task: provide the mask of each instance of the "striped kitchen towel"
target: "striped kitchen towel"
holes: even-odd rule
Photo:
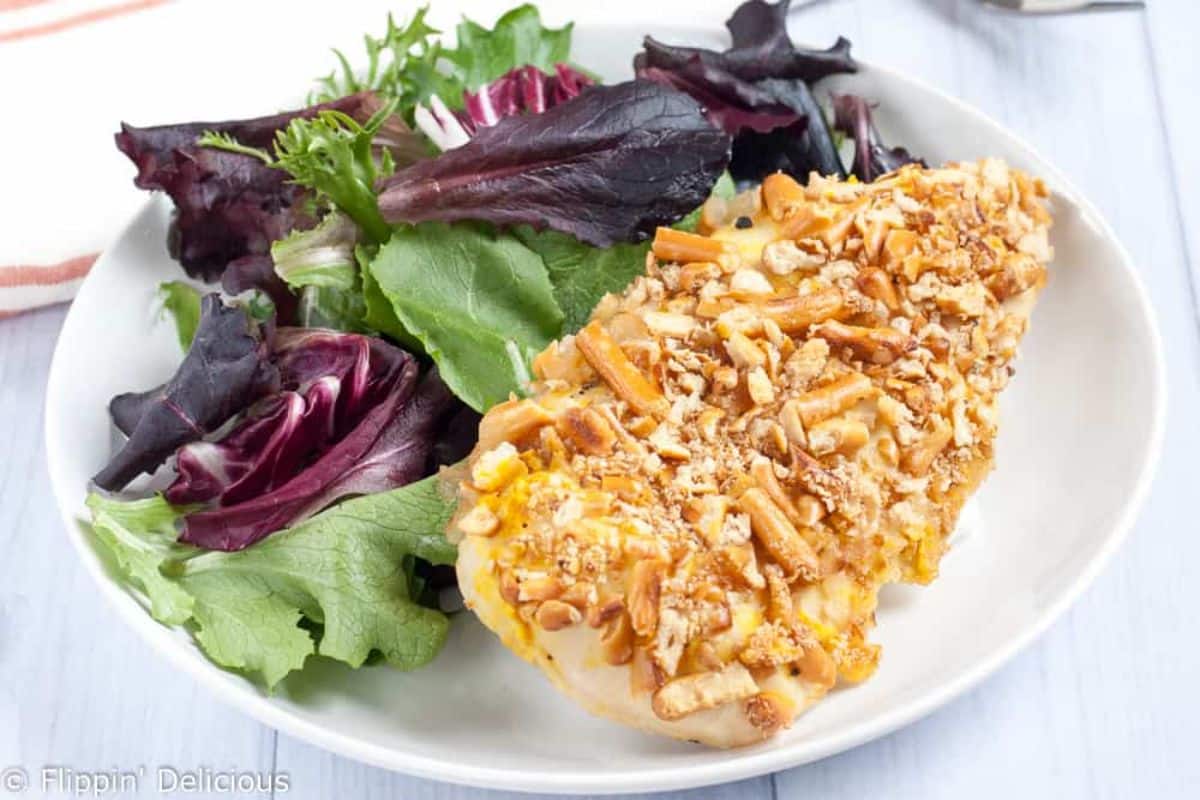
[[[0,101],[4,110],[0,213],[0,316],[71,299],[120,218],[136,209],[137,194],[128,190],[129,177],[117,177],[107,197],[97,184],[99,173],[113,174],[100,165],[111,163],[113,116],[95,113],[102,97],[119,98],[122,93],[106,52],[133,30],[124,21],[167,2],[159,0],[0,0]],[[101,95],[86,96],[87,91],[101,90]]]
[[[333,68],[332,46],[358,56],[364,31],[380,31],[390,10],[404,16],[418,3],[407,0],[361,0],[339,5],[333,14],[320,5],[275,0],[0,0],[0,316],[71,299],[100,251],[110,244],[148,198],[133,186],[134,167],[114,146],[113,135],[122,121],[137,125],[253,117],[300,104],[316,77]],[[492,16],[507,0],[446,0],[438,13],[450,26],[463,10]]]

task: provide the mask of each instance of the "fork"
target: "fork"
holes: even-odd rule
[[[1145,9],[1144,0],[983,0],[984,5],[1008,11],[1031,14],[1053,14],[1086,11],[1105,11],[1139,9]]]

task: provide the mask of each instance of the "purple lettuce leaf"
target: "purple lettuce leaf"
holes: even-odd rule
[[[869,182],[908,163],[918,163],[925,167],[925,162],[902,147],[889,148],[883,142],[873,122],[871,108],[868,102],[860,96],[849,94],[833,95],[834,123],[835,128],[855,140],[855,153],[851,172],[864,182]]]
[[[265,117],[224,122],[198,122],[140,128],[123,123],[116,137],[117,146],[139,169],[134,182],[141,189],[166,191],[177,208],[168,235],[168,249],[190,276],[212,282],[218,279],[228,263],[245,255],[261,255],[269,252],[269,245],[295,227],[306,227],[314,222],[303,208],[307,190],[287,182],[287,174],[269,167],[252,156],[198,146],[197,141],[206,130],[229,134],[248,147],[269,148],[278,132],[297,116],[313,116],[320,106]],[[352,96],[328,105],[348,112],[360,106],[360,98]]]
[[[241,256],[229,262],[220,276],[221,289],[229,295],[237,295],[250,290],[262,291],[271,301],[275,311],[274,322],[280,325],[294,325],[298,316],[299,300],[275,271],[272,258],[269,252],[265,255],[254,254]]]
[[[750,0],[739,7],[727,22],[733,45],[722,53],[700,48],[667,45],[646,36],[644,50],[634,58],[636,75],[682,90],[701,102],[709,119],[734,137],[730,173],[738,181],[758,181],[773,171],[783,170],[803,180],[811,170],[844,178],[845,173],[821,109],[813,98],[808,84],[834,73],[855,71],[857,67],[849,55],[850,43],[842,37],[828,50],[809,50],[795,47],[786,31],[787,0],[772,5],[761,0]]]
[[[825,50],[798,48],[791,42],[786,25],[791,0],[781,0],[773,5],[761,0],[749,0],[737,8],[726,24],[732,39],[732,47],[723,54],[724,64],[728,70],[746,80],[758,80],[768,78],[795,79],[811,83],[833,74],[856,72],[858,67],[850,55],[851,43],[843,37],[838,37],[834,45]]]
[[[645,65],[639,56],[638,76],[684,91],[701,103],[708,118],[733,136],[730,171],[736,181],[759,181],[768,174],[781,170],[804,180],[811,171],[845,178],[845,172],[822,111],[806,83],[797,79],[765,79],[749,82],[693,57],[675,71]]]
[[[708,69],[733,76],[747,82],[754,82],[769,78],[798,80],[811,83],[833,74],[856,72],[857,66],[850,55],[851,42],[840,36],[835,44],[826,50],[813,50],[795,47],[787,33],[786,20],[790,0],[782,0],[774,5],[758,0],[749,0],[738,8],[726,23],[732,39],[732,46],[723,52],[693,47],[666,45],[648,36],[644,40],[645,51],[638,55],[635,66],[653,67],[669,71],[679,71],[690,63],[698,61]]]
[[[209,549],[232,551],[244,549],[267,535],[302,520],[344,497],[384,491],[409,483],[425,475],[438,424],[455,405],[454,398],[434,370],[426,374],[415,391],[417,364],[411,359],[406,362],[390,396],[370,410],[355,429],[305,469],[278,488],[239,504],[190,514],[185,519],[181,541]]]
[[[757,87],[797,114],[798,122],[768,132],[744,131],[734,138],[729,170],[735,181],[760,181],[769,174],[780,170],[804,181],[812,170],[826,176],[846,177],[845,170],[822,111],[808,86],[803,81],[768,79],[756,83]]]
[[[152,392],[117,396],[110,405],[110,413],[119,428],[128,433],[128,440],[93,480],[101,488],[113,491],[122,489],[139,474],[152,472],[182,445],[201,439],[258,399],[276,389],[279,371],[268,360],[268,348],[258,326],[243,308],[223,305],[218,295],[210,294],[202,298],[200,319],[192,345],[172,380]]]
[[[454,464],[467,457],[478,441],[478,432],[481,415],[473,409],[463,404],[456,413],[449,415],[436,436],[431,455],[430,472],[434,472],[440,467]]]
[[[592,86],[571,100],[541,113],[503,118],[495,126],[481,129],[467,144],[397,172],[382,183],[378,206],[390,223],[407,222],[477,220],[503,225],[529,224],[539,229],[550,227],[597,247],[648,238],[658,226],[672,223],[702,203],[728,162],[730,138],[706,120],[698,103],[683,93],[645,80],[610,86]]]
[[[308,190],[291,182],[287,173],[270,167],[252,155],[199,146],[196,141],[205,130],[228,135],[250,148],[270,149],[278,132],[295,118],[311,118],[324,109],[338,110],[364,123],[382,105],[371,93],[359,93],[327,103],[265,117],[223,122],[198,122],[140,128],[123,123],[115,138],[118,148],[134,162],[138,171],[134,181],[139,188],[165,191],[175,204],[175,212],[168,234],[168,250],[190,276],[211,282],[219,279],[229,263],[245,256],[268,256],[270,245],[295,228],[306,228],[316,223],[308,208],[311,195]],[[378,142],[391,150],[398,163],[407,163],[419,156],[420,140],[397,118],[389,120],[377,135]]]
[[[696,55],[671,68],[649,64],[642,53],[634,63],[638,77],[675,88],[688,94],[703,105],[707,117],[714,124],[733,136],[746,129],[762,133],[799,122],[799,116],[769,93]],[[647,39],[647,51],[652,46],[652,40]]]
[[[141,392],[129,392],[113,397],[109,405],[109,413],[115,427],[126,437],[130,436],[144,414],[159,398],[166,384]]]

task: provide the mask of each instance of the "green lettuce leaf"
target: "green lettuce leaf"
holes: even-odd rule
[[[514,234],[528,247],[541,257],[553,288],[554,297],[564,315],[563,334],[576,332],[586,323],[599,300],[607,293],[621,291],[636,277],[644,272],[646,255],[650,247],[650,243],[618,244],[608,248],[597,248],[582,243],[568,235],[549,230],[536,232],[526,226],[514,230]]]
[[[466,89],[473,91],[517,67],[532,65],[546,72],[553,72],[555,64],[569,61],[573,23],[558,29],[547,28],[542,25],[538,9],[529,3],[509,10],[498,19],[493,29],[488,29],[464,17],[456,29],[456,49],[443,53],[456,68],[457,76]],[[461,104],[461,93],[455,97],[442,97],[452,107]]]
[[[200,319],[200,303],[201,293],[194,287],[182,281],[167,281],[159,284],[159,294],[163,310],[171,315],[176,330],[176,334],[182,350],[186,353],[190,346]]]
[[[436,95],[453,109],[462,106],[464,90],[474,90],[515,68],[530,64],[551,73],[555,64],[569,60],[572,24],[553,30],[543,26],[536,6],[525,4],[512,9],[500,17],[491,30],[465,17],[456,28],[457,43],[453,49],[446,48],[438,39],[441,32],[426,23],[428,6],[420,7],[407,23],[399,24],[389,14],[386,29],[381,37],[364,36],[366,62],[362,69],[355,69],[342,51],[334,50],[338,68],[318,81],[320,88],[309,96],[309,104],[331,101],[359,91],[371,90],[384,97],[396,99],[398,112],[411,125],[415,106]]]
[[[315,286],[308,286],[301,289],[297,312],[299,324],[303,327],[315,327],[355,333],[369,333],[373,330],[365,322],[366,310],[364,296],[360,288],[345,290]]]
[[[420,340],[425,352],[438,364],[442,378],[458,397],[481,413],[514,393],[522,393],[529,380],[528,361],[561,333],[563,318],[541,257],[512,236],[470,224],[427,223],[398,229],[370,263],[369,270],[380,291],[387,298],[404,329]]]
[[[393,491],[351,499],[238,553],[204,552],[175,543],[175,522],[183,512],[160,497],[126,503],[92,494],[87,501],[93,515],[93,528],[127,578],[145,593],[153,617],[169,625],[187,624],[206,654],[221,666],[260,676],[271,688],[315,653],[358,667],[375,651],[394,667],[411,670],[432,660],[444,642],[449,622],[443,613],[414,603],[410,578],[412,555],[437,564],[453,564],[456,550],[441,535],[454,507],[439,494],[435,476]]]
[[[348,216],[337,211],[331,211],[315,227],[305,230],[294,230],[282,239],[271,244],[270,253],[276,273],[292,290],[310,286],[347,290],[356,288],[358,270],[353,253],[359,237],[358,228]]]
[[[397,315],[392,303],[383,292],[370,269],[370,264],[379,249],[361,246],[356,249],[356,259],[359,266],[365,312],[364,321],[369,328],[392,339],[410,352],[419,355],[424,355],[424,350],[420,340],[407,331]]]
[[[622,291],[636,277],[644,273],[646,256],[651,243],[620,244],[607,248],[597,248],[582,243],[568,235],[549,230],[538,232],[526,226],[513,229],[513,234],[542,258],[553,286],[554,296],[565,317],[563,334],[573,333],[585,325],[596,305],[605,294]],[[736,192],[732,179],[727,172],[722,174],[714,186],[712,195],[724,198],[733,197]],[[697,208],[673,226],[682,230],[695,231],[702,208]]]
[[[271,245],[271,256],[275,272],[293,290],[299,292],[298,317],[303,327],[319,327],[351,332],[366,332],[368,328],[364,321],[367,312],[355,252],[358,245],[359,229],[349,217],[338,211],[330,211],[315,228],[297,230]]]
[[[165,576],[160,569],[163,564],[188,555],[192,548],[177,544],[175,523],[184,511],[169,504],[160,496],[134,501],[111,500],[95,492],[88,496],[86,503],[92,514],[92,527],[95,534],[111,553],[117,566],[147,596],[152,616],[165,624],[178,625],[188,621],[194,613],[194,598],[173,580]]]

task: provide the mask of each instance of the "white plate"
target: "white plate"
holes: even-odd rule
[[[168,204],[157,198],[135,217],[89,275],[64,325],[49,379],[46,420],[48,459],[53,486],[72,540],[103,595],[152,646],[223,699],[275,728],[358,760],[438,780],[499,788],[555,792],[606,792],[663,790],[732,781],[821,758],[885,734],[929,712],[983,679],[1046,628],[1090,582],[1127,532],[1149,485],[1162,437],[1165,403],[1164,368],[1151,308],[1127,254],[1098,214],[1032,149],[989,119],[935,90],[883,69],[868,67],[835,83],[882,102],[876,116],[888,142],[902,143],[932,162],[995,155],[1045,178],[1053,190],[1053,241],[1057,255],[1011,388],[1003,399],[997,468],[977,497],[981,524],[957,539],[938,580],[929,588],[889,587],[882,600],[876,637],[885,649],[879,672],[863,686],[837,691],[781,736],[760,746],[726,753],[649,737],[588,716],[556,693],[537,671],[506,651],[468,615],[457,617],[447,647],[432,666],[409,675],[383,667],[352,671],[331,662],[313,663],[270,698],[249,682],[212,666],[186,635],[158,625],[112,576],[79,523],[88,480],[106,461],[113,440],[105,409],[112,394],[156,384],[168,377],[181,357],[169,328],[154,317],[152,296],[157,282],[182,274],[164,251]],[[643,27],[577,27],[577,60],[621,80]]]

